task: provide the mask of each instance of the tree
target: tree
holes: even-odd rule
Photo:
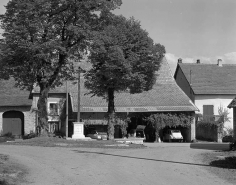
[[[89,58],[93,68],[85,74],[85,86],[89,89],[91,94],[103,97],[108,101],[108,139],[114,139],[115,109],[114,101],[115,97],[115,92],[128,91],[131,93],[139,93],[151,89],[156,80],[156,76],[155,72],[159,69],[160,64],[160,60],[163,56],[165,52],[165,47],[159,44],[154,44],[152,39],[149,37],[147,32],[141,28],[140,23],[133,18],[127,19],[122,16],[112,16],[108,18],[103,16],[104,21],[100,31],[95,40],[91,45]]]
[[[40,124],[44,133],[47,133],[48,127],[46,105],[49,89],[59,85],[65,79],[72,77],[75,70],[73,62],[80,60],[87,49],[93,38],[93,33],[97,31],[97,27],[100,23],[100,18],[99,13],[109,16],[109,11],[121,6],[121,0],[10,0],[6,7],[6,13],[0,16],[1,23],[1,27],[4,31],[3,36],[4,37],[1,41],[1,70],[3,74],[9,74],[9,77],[14,77],[17,86],[30,90],[32,90],[34,84],[40,87],[40,97],[38,103],[38,108],[40,120]]]

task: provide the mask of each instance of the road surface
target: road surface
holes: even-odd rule
[[[210,151],[190,149],[189,144],[185,143],[149,143],[147,148],[143,149],[95,149],[77,148],[49,147],[18,146],[14,145],[0,145],[0,153],[10,155],[11,158],[28,168],[29,173],[27,176],[27,184],[42,185],[155,185],[174,185],[178,184],[185,185],[226,185],[230,183],[210,173],[206,168],[213,168],[203,163],[199,160],[198,154]]]

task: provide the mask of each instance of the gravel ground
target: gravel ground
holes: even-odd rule
[[[234,184],[236,184],[236,151],[224,151],[226,152],[218,151],[210,151],[207,153],[203,153],[199,155],[199,159],[205,163],[210,165],[213,166],[221,166],[219,167],[207,168],[209,172],[214,174],[220,178],[223,179],[228,182]],[[227,158],[225,157],[234,157],[231,161],[227,162]]]
[[[216,168],[202,162],[201,157],[210,153],[205,150],[190,149],[189,144],[185,143],[153,143],[145,148],[133,149],[122,149],[96,148],[80,148],[50,147],[7,145],[0,145],[0,154],[9,155],[11,159],[27,167],[29,173],[26,178],[27,182],[23,182],[20,184],[49,185],[71,185],[69,184],[78,185],[90,184],[93,185],[121,185],[151,185],[155,184],[162,185],[182,184],[187,185],[222,185],[235,184],[234,180],[228,181],[211,171],[211,168]]]

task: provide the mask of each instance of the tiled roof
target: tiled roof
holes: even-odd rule
[[[157,81],[152,90],[144,92],[139,94],[121,93],[115,93],[115,107],[117,112],[143,112],[172,111],[193,111],[198,110],[191,102],[187,96],[179,87],[176,83],[172,75],[168,64],[165,58],[164,58],[160,69],[158,73]],[[84,80],[85,79],[81,78],[81,112],[107,112],[107,108],[108,104],[105,99],[95,96],[91,97],[91,95],[85,95],[89,92],[84,86]],[[73,85],[69,85],[69,90],[72,96],[73,109],[76,113],[77,109],[77,84]]]
[[[236,94],[236,65],[234,64],[224,64],[221,66],[216,65],[218,64],[200,64],[194,63],[196,64],[188,63],[182,63],[178,64],[177,70],[182,70],[185,75],[186,78],[191,85],[192,88],[195,94]],[[190,70],[191,72],[191,78],[190,75]]]
[[[228,106],[228,108],[232,108],[236,107],[236,97],[235,97]]]
[[[12,79],[6,80],[0,80],[0,106],[31,106],[32,104],[32,100],[29,99],[29,94],[30,92],[25,90],[21,90],[18,88],[14,87],[15,83],[14,79],[10,78]]]

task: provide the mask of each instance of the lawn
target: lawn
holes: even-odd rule
[[[0,139],[0,143],[2,144],[15,145],[25,145],[32,146],[51,147],[68,147],[79,148],[77,147],[84,148],[111,148],[118,149],[116,148],[123,149],[130,149],[145,148],[145,146],[141,144],[125,144],[119,143],[115,141],[111,140],[67,140],[62,138],[52,137],[36,137],[34,138],[22,140],[18,140],[5,142],[7,139]]]

